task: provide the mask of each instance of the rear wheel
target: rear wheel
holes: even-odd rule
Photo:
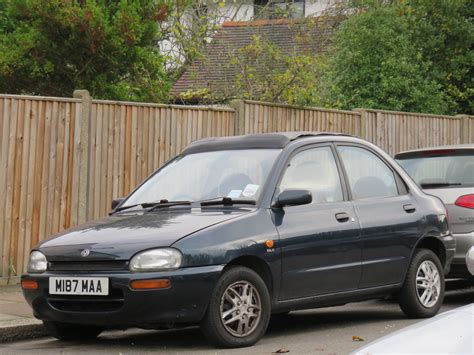
[[[443,302],[445,286],[443,268],[439,259],[431,250],[423,249],[416,250],[416,252],[410,264],[405,282],[398,296],[401,309],[410,317],[415,318],[427,318],[435,315],[439,310]]]
[[[253,345],[263,336],[267,328],[270,317],[271,309],[270,296],[266,284],[256,272],[246,267],[237,266],[226,270],[217,283],[212,295],[207,312],[201,324],[201,329],[210,342],[219,347],[244,347]]]
[[[50,335],[60,340],[68,341],[79,340],[88,340],[95,339],[104,329],[92,326],[87,326],[65,323],[49,321],[42,321],[48,331]]]

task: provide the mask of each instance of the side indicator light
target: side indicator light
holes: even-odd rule
[[[31,280],[22,280],[21,283],[21,287],[26,290],[34,290],[38,289],[38,285],[37,281]]]
[[[138,290],[164,289],[169,288],[171,287],[171,283],[169,279],[153,279],[151,280],[134,280],[130,282],[130,285],[131,289]]]
[[[267,240],[265,243],[265,244],[267,248],[273,248],[274,246],[274,241],[272,240]]]

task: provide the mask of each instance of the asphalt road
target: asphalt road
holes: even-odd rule
[[[0,353],[9,353],[18,352],[34,354],[43,353],[113,353],[117,354],[153,352],[176,354],[188,353],[201,354],[270,354],[284,348],[292,354],[346,354],[374,340],[418,321],[406,318],[396,303],[388,301],[370,301],[342,306],[305,311],[293,312],[286,316],[273,318],[265,337],[252,348],[228,350],[219,350],[208,345],[197,327],[166,331],[148,331],[136,329],[104,332],[96,341],[88,342],[63,343],[52,338],[48,338],[4,344],[0,344]],[[450,282],[442,312],[474,302],[474,286]],[[364,341],[353,341],[352,336],[359,336]]]

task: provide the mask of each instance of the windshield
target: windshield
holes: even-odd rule
[[[261,192],[262,187],[280,150],[276,149],[245,149],[243,150],[233,150],[206,152],[186,155],[178,157],[154,175],[129,197],[123,206],[127,206],[163,200],[174,201],[199,201],[216,198],[227,197],[234,199],[246,199],[257,200]]]
[[[469,152],[463,151],[459,152],[453,151],[442,151],[438,152],[425,152],[420,155],[404,157],[396,160],[414,180],[419,185],[424,188],[470,187],[474,186],[474,152]]]

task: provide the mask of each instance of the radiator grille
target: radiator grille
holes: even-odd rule
[[[115,271],[128,270],[128,261],[57,261],[55,262],[50,262],[48,270],[52,271]]]

